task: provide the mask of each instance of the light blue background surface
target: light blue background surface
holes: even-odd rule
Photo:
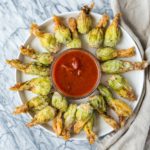
[[[8,90],[10,86],[15,85],[15,69],[11,69],[10,67],[5,64],[5,60],[15,58],[18,56],[19,52],[18,48],[25,40],[29,32],[29,27],[32,22],[41,23],[48,18],[55,14],[56,15],[64,12],[68,12],[72,11],[79,10],[83,4],[90,4],[91,0],[0,0],[0,62],[0,150],[95,150],[97,146],[93,145],[89,145],[87,141],[65,141],[59,138],[51,136],[49,133],[39,127],[38,126],[30,129],[25,126],[25,123],[30,120],[28,115],[13,116],[12,112],[15,107],[16,106],[21,104],[20,99],[16,92],[12,92]],[[101,13],[108,12],[112,17],[112,10],[110,9],[110,5],[109,0],[95,0],[95,6],[93,10],[94,12]]]

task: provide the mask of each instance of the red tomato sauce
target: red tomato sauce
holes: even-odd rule
[[[75,49],[71,49],[71,50],[66,51],[63,53],[58,57],[56,59],[53,64],[52,69],[52,77],[55,88],[59,91],[64,95],[69,97],[76,98],[83,97],[87,95],[93,91],[98,83],[100,79],[100,68],[98,63],[94,56],[92,55],[88,52],[84,50]]]

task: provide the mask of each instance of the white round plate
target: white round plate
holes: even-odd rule
[[[140,99],[143,90],[144,80],[144,72],[143,70],[141,71],[133,71],[123,74],[129,81],[133,87],[136,93],[138,98],[135,102],[130,102],[117,96],[118,95],[113,95],[117,98],[119,98],[128,103],[133,109],[133,111],[136,107]],[[121,27],[122,32],[122,36],[121,40],[117,46],[118,49],[123,49],[128,48],[134,46],[136,51],[136,55],[134,57],[130,58],[126,58],[125,60],[136,61],[142,61],[142,57],[138,48],[135,42],[134,41],[126,31]],[[95,123],[94,130],[97,134],[100,138],[101,137],[113,131],[113,130],[109,125],[105,123],[103,119],[98,116],[95,120]],[[39,51],[46,51],[40,44],[39,40],[32,35],[30,35],[27,39],[24,45],[26,46],[28,45],[33,48]],[[54,26],[52,18],[51,18],[47,20],[41,25],[41,29],[48,32],[54,32]],[[17,82],[21,82],[26,81],[36,76],[24,74],[17,70],[16,75],[16,80]],[[69,17],[75,17],[79,14],[79,10],[74,12],[64,13],[60,15],[62,21],[67,25],[67,21]],[[35,96],[33,93],[26,91],[22,92],[19,92],[20,97],[23,103]],[[95,49],[88,47],[88,45],[84,39],[86,37],[82,36],[81,36],[83,44],[83,48],[90,51],[91,53],[95,54]],[[84,140],[87,138],[86,137],[83,131],[79,134],[73,136],[72,139],[80,140]],[[93,20],[94,25],[97,23],[102,16],[98,14],[94,13],[91,13]],[[42,127],[48,130],[51,134],[55,135],[51,127],[51,122],[45,125],[42,125]],[[19,55],[19,59],[25,62],[29,62],[32,60],[27,57],[22,56],[24,55]],[[85,99],[74,101],[69,100],[73,103],[82,103],[86,102],[88,98],[83,98]],[[107,79],[107,75],[102,74],[101,82],[106,84]],[[112,116],[117,119],[117,118],[113,112],[110,112]],[[67,47],[63,47],[61,51],[65,50],[66,48]]]

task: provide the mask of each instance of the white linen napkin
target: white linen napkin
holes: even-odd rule
[[[150,72],[147,68],[146,72],[146,76],[145,87],[143,94],[134,114],[128,121],[124,128],[121,129],[115,133],[106,136],[102,139],[100,139],[97,143],[97,149],[100,150],[110,149],[111,150],[143,150],[149,129],[150,123],[150,75],[149,77]],[[150,1],[148,0],[142,0],[144,1],[138,0],[111,0],[111,3],[114,14],[120,12],[123,14],[123,18],[121,22],[121,24],[127,31],[135,41],[139,48],[144,59],[145,55],[150,64]],[[143,50],[142,46],[147,50]],[[136,33],[137,37],[135,35]],[[129,26],[126,25],[128,24]]]

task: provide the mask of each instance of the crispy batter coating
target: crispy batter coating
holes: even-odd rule
[[[52,106],[58,109],[59,112],[58,113],[56,117],[54,118],[53,123],[53,129],[57,135],[61,135],[63,128],[63,112],[66,112],[68,107],[68,103],[67,99],[57,92],[54,92],[53,96],[52,97]]]
[[[97,58],[101,61],[105,61],[110,60],[116,58],[123,57],[121,58],[126,57],[131,57],[135,55],[134,47],[129,48],[127,49],[117,50],[113,48],[109,47],[103,47],[105,48],[100,48],[96,50],[96,54]]]
[[[20,71],[27,74],[36,75],[45,76],[49,76],[50,74],[50,67],[48,67],[39,63],[34,62],[30,63],[24,63],[22,62],[18,59],[15,59],[11,60],[7,60],[7,64],[8,64]]]
[[[77,108],[76,117],[76,121],[74,127],[74,133],[77,133],[75,134],[79,133],[84,126],[91,117],[93,113],[93,109],[90,105],[89,103],[84,103],[86,104],[80,104]]]
[[[113,75],[108,79],[108,83],[111,88],[119,95],[124,98],[128,99],[128,100],[132,101],[136,100],[137,97],[136,96],[134,91],[132,87],[124,77],[120,75]]]
[[[86,36],[87,41],[90,47],[98,48],[99,47],[103,44],[104,36],[104,30],[108,23],[109,19],[109,18],[105,13],[102,18],[99,22],[97,26],[91,30],[90,30]]]
[[[147,61],[137,62],[133,62],[121,60],[109,60],[101,64],[101,66],[102,72],[110,74],[114,74],[123,73],[130,71],[137,70],[141,70],[145,69],[148,65],[148,62]]]
[[[107,123],[114,129],[118,129],[119,127],[118,123],[110,116],[105,113],[107,113],[106,110],[106,106],[107,108],[106,103],[104,99],[101,95],[93,95],[95,96],[91,96],[89,99],[89,102],[94,109],[97,110],[97,111],[99,114],[106,122]]]
[[[67,110],[68,106],[68,102],[66,98],[57,92],[54,92],[53,96],[52,97],[52,106],[63,112],[65,112]]]
[[[89,32],[92,27],[92,18],[90,14],[90,12],[94,6],[94,3],[92,3],[90,7],[86,5],[81,8],[81,11],[78,17],[77,18],[77,28],[79,33],[84,34]]]
[[[93,114],[89,120],[86,124],[85,123],[84,130],[85,134],[86,132],[87,138],[90,144],[94,144],[95,141],[97,136],[96,135],[93,131],[94,121],[95,118],[94,113]]]
[[[71,19],[70,17],[68,22],[70,30],[72,34],[72,39],[68,44],[67,42],[67,46],[66,44],[67,48],[81,48],[82,46],[81,40],[78,35],[77,27],[77,23],[75,18],[71,17]]]
[[[114,130],[116,130],[120,128],[120,125],[115,121],[117,120],[113,120],[115,119],[110,116],[104,113],[103,113],[99,115],[104,119],[104,121],[110,125]]]
[[[69,29],[64,25],[62,23],[59,17],[57,16],[53,16],[53,20],[55,24],[55,37],[59,43],[66,44],[71,41],[71,33]]]
[[[31,127],[39,124],[43,124],[46,123],[54,118],[56,114],[56,109],[51,106],[46,106],[45,108],[41,110],[33,117],[32,121],[26,124],[27,127]]]
[[[29,112],[27,111],[35,112],[35,113],[41,110],[45,107],[49,105],[51,100],[49,96],[43,96],[39,95],[41,96],[37,96],[31,99],[24,104],[20,106],[16,107],[16,108],[13,113],[14,114],[19,114]]]
[[[54,119],[52,125],[52,127],[57,136],[61,135],[63,127],[63,122],[62,118],[63,112],[59,111],[57,115]]]
[[[22,54],[31,58],[42,64],[47,66],[51,64],[53,60],[53,57],[50,53],[46,52],[41,53],[33,49],[28,46],[27,47],[23,46],[21,46],[20,49],[21,54]]]
[[[113,47],[115,47],[120,40],[121,36],[121,31],[119,25],[119,23],[121,15],[119,12],[118,14],[116,14],[112,22],[108,28],[107,29],[105,33],[104,44],[104,46]]]
[[[51,33],[46,33],[40,30],[40,28],[37,24],[33,23],[30,28],[30,32],[39,39],[39,40],[41,44],[48,52],[52,52],[55,53],[60,49],[60,45],[53,34]]]
[[[72,128],[75,122],[75,117],[77,109],[77,104],[70,104],[67,110],[64,114],[64,128],[62,132],[62,135],[65,140],[68,140],[70,137],[71,132],[71,128]]]
[[[20,83],[18,83],[12,87],[11,86],[10,90],[15,91],[21,91],[26,90],[31,91],[36,94],[43,95],[48,95],[50,92],[52,84],[51,83],[51,79],[48,77],[41,77],[37,78],[34,78],[28,81]]]
[[[132,114],[133,113],[131,107],[129,105],[122,101],[118,99],[114,99],[111,93],[107,87],[101,84],[98,86],[98,89],[100,92],[105,98],[107,102],[107,103],[109,106],[111,108],[115,111],[119,118],[119,122],[121,126],[125,124],[124,123],[128,117],[130,117]]]

